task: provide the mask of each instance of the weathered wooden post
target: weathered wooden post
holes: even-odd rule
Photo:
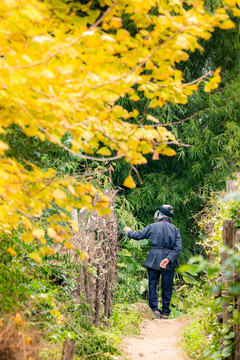
[[[234,248],[234,222],[229,220],[227,220],[223,222],[223,245],[228,247],[229,248]],[[222,297],[225,298],[225,302],[224,300],[222,307],[223,311],[223,325],[228,326],[229,326],[229,321],[232,317],[232,313],[228,311],[228,306],[230,305],[229,296],[227,291],[223,291],[222,293]],[[228,256],[226,252],[221,253],[221,264],[224,264]],[[229,284],[227,283],[231,280],[230,278],[226,278],[224,274],[223,275],[222,280],[225,285]]]
[[[235,345],[234,356],[234,360],[239,360],[240,358],[240,322],[237,322],[239,323],[234,325],[235,339]],[[235,245],[238,244],[240,244],[240,229],[237,229],[236,233],[235,234]],[[236,298],[235,305],[238,312],[239,314],[240,312],[240,296],[237,296]],[[240,281],[240,274],[238,273],[234,276],[236,276],[236,281]]]
[[[62,360],[74,360],[74,358],[76,351],[76,345],[74,341],[69,339],[65,339],[63,347]]]
[[[106,216],[106,232],[107,236],[106,249],[106,256],[107,260],[106,265],[106,274],[105,295],[105,316],[109,317],[111,314],[113,291],[114,285],[114,281],[116,269],[117,240],[117,224],[116,219],[114,213],[114,200],[116,191],[110,191],[106,194],[111,200],[110,208],[112,212]]]
[[[237,250],[235,244],[240,242],[240,230],[239,228],[234,235],[234,222],[228,220],[223,222],[223,245],[227,246],[230,248]],[[237,324],[232,327],[235,333],[235,346],[234,353],[228,357],[228,360],[240,360],[240,324]],[[227,311],[230,304],[230,299],[227,291],[223,291],[222,294],[226,301],[225,300],[222,307],[223,309],[223,325],[229,326],[229,320],[232,319],[232,312]],[[227,194],[238,191],[239,189],[240,175],[240,171],[236,174],[237,176],[237,180],[226,180],[226,190]],[[240,312],[240,299],[238,298],[233,299],[234,305],[238,312]],[[227,254],[222,252],[221,259],[221,263],[225,262],[227,258]],[[223,274],[223,283],[227,284],[228,282],[233,280],[233,278],[224,278]],[[234,279],[237,275],[238,278],[238,274],[234,274]]]
[[[91,266],[93,264],[95,248],[96,243],[97,225],[97,215],[96,211],[93,211],[89,217],[87,233],[88,235],[88,242],[87,253],[89,254],[90,258],[90,262]],[[92,322],[93,320],[94,305],[95,291],[95,286],[96,278],[85,266],[85,276],[86,276],[85,280],[87,299],[86,299],[89,306],[89,321]]]
[[[65,249],[60,244],[55,250],[61,254],[69,253],[72,261],[79,266],[77,278],[78,282],[78,287],[75,293],[76,301],[81,301],[87,305],[83,310],[83,314],[88,321],[98,325],[99,321],[103,315],[109,316],[111,313],[111,309],[114,285],[115,284],[116,258],[118,245],[117,240],[117,221],[114,212],[114,202],[116,191],[112,190],[105,193],[109,197],[111,203],[110,207],[111,211],[111,215],[99,216],[96,210],[87,211],[85,207],[77,211],[75,208],[71,213],[71,219],[75,221],[78,226],[78,230],[73,236],[71,240],[74,248],[85,253],[82,257],[73,250]],[[100,201],[100,194],[95,194],[93,205]]]
[[[240,181],[240,173],[239,171],[236,175],[237,179],[235,180],[227,180],[226,183],[226,190],[227,194],[231,193],[232,192],[238,191],[239,187],[239,185],[238,185]]]
[[[94,307],[95,311],[94,318],[94,322],[96,326],[98,325],[100,316],[102,300],[102,294],[101,294],[103,283],[104,274],[103,265],[104,261],[105,263],[105,258],[102,250],[105,233],[104,231],[105,223],[105,218],[102,216],[98,216],[97,227],[98,228],[97,233],[97,239],[95,251],[95,265],[97,270],[96,273],[96,279],[95,294]]]
[[[87,209],[84,207],[80,209],[78,219],[79,231],[78,235],[79,241],[79,250],[84,251],[86,251],[86,223]],[[79,263],[79,275],[78,280],[79,286],[79,290],[84,297],[85,300],[86,298],[86,292],[84,278],[84,267],[85,265],[82,261],[80,265]]]

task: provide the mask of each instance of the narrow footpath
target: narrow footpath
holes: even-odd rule
[[[189,359],[181,348],[180,341],[180,335],[186,325],[186,321],[181,317],[175,319],[161,320],[145,320],[141,329],[141,335],[132,336],[125,339],[122,344],[122,349],[126,355],[120,359],[139,360],[137,359],[145,360],[187,360]]]

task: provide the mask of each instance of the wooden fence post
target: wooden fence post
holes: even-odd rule
[[[233,249],[237,250],[235,244],[240,242],[240,230],[239,228],[234,235],[234,222],[228,220],[223,222],[223,245]],[[240,323],[233,325],[233,330],[235,333],[235,346],[234,353],[225,360],[240,360]],[[227,291],[222,292],[222,296],[226,298],[222,306],[223,312],[223,325],[229,326],[229,320],[232,319],[232,312],[227,311],[230,304],[230,299]],[[227,194],[231,193],[239,190],[240,172],[236,173],[237,180],[226,180],[226,190]],[[233,304],[240,314],[240,300],[238,296],[233,299]],[[225,262],[227,258],[227,254],[222,252],[221,259],[221,263]],[[223,274],[223,283],[227,284],[228,282],[233,280],[233,278],[224,278]],[[239,274],[234,274],[234,280],[239,282]]]
[[[65,339],[63,347],[62,360],[73,360],[76,352],[76,345],[74,341],[69,339]]]
[[[226,220],[224,221],[223,222],[223,231],[222,235],[223,239],[223,246],[227,246],[229,248],[234,248],[234,222],[230,220]],[[227,258],[227,253],[223,252],[221,255],[221,263],[223,264]]]
[[[225,220],[227,221],[223,221],[223,245],[228,247],[229,248],[234,248],[234,222],[229,220]],[[224,290],[226,291],[222,291],[223,303],[222,305],[223,323],[224,326],[228,326],[230,325],[229,320],[232,319],[232,312],[228,310],[228,306],[229,307],[231,302],[231,298],[229,296],[228,291]],[[226,252],[221,253],[221,264],[223,264],[226,260],[228,256]],[[227,279],[223,273],[222,281],[226,286],[227,287],[228,282],[232,280],[233,279],[228,277]],[[234,359],[234,355],[232,354],[225,360],[232,360]]]
[[[238,185],[240,181],[240,173],[239,171],[236,175],[237,179],[235,180],[227,180],[226,183],[226,190],[227,194],[231,193],[232,192],[238,191],[239,187],[239,185]]]
[[[235,339],[235,345],[234,356],[234,360],[239,360],[240,358],[240,322],[237,322],[239,323],[234,325]],[[237,229],[236,233],[235,234],[235,244],[240,244],[240,229]],[[238,295],[236,298],[235,305],[238,312],[239,314],[240,312],[240,298]],[[235,275],[237,277],[236,281],[240,281],[240,275],[239,273]]]
[[[77,277],[78,285],[76,291],[74,289],[75,301],[89,305],[83,307],[82,312],[87,321],[98,325],[99,321],[103,315],[110,316],[112,303],[113,291],[115,283],[115,279],[118,243],[117,238],[117,220],[114,211],[114,202],[116,191],[112,190],[106,192],[111,204],[111,215],[99,216],[96,210],[89,211],[84,207],[78,211],[75,208],[71,213],[71,219],[75,221],[78,225],[78,229],[71,239],[74,249],[80,250],[77,253],[73,250],[64,249],[60,243],[56,248],[56,252],[62,254],[69,253],[71,261],[78,266],[78,272]],[[93,205],[100,201],[100,194],[96,194],[94,198]]]

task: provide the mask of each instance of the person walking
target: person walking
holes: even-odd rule
[[[148,273],[149,295],[149,305],[153,312],[155,319],[167,319],[170,313],[170,305],[172,294],[175,269],[178,265],[178,261],[177,258],[182,249],[182,243],[180,233],[177,227],[172,224],[173,208],[171,205],[161,205],[155,213],[154,216],[155,223],[150,224],[142,230],[136,232],[127,226],[123,229],[127,234],[128,237],[136,240],[145,239],[149,239],[151,243],[151,248],[144,263],[147,268]],[[162,280],[162,308],[161,311],[158,307],[157,285],[161,274]]]

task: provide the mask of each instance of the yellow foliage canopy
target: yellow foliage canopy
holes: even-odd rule
[[[188,51],[203,50],[198,42],[199,38],[208,39],[216,26],[226,29],[234,27],[226,12],[229,7],[236,5],[236,1],[225,1],[227,5],[212,14],[205,12],[203,1],[197,0],[187,1],[187,11],[183,6],[184,1],[130,0],[99,0],[100,7],[105,11],[91,9],[92,2],[83,5],[79,2],[26,0],[3,0],[0,4],[0,107],[0,133],[3,134],[10,125],[17,124],[27,136],[38,136],[42,141],[47,139],[80,158],[102,161],[123,158],[131,164],[141,164],[147,162],[144,154],[153,153],[153,158],[157,160],[160,153],[171,156],[176,153],[166,145],[168,141],[175,142],[174,136],[164,128],[157,126],[158,119],[147,116],[157,127],[133,124],[130,118],[137,119],[138,111],[129,112],[114,103],[118,98],[127,94],[136,102],[139,98],[132,86],[137,84],[140,91],[151,100],[151,107],[162,106],[168,101],[185,104],[189,95],[198,88],[201,78],[192,83],[185,85],[182,73],[174,67],[178,62],[188,60]],[[48,216],[49,229],[45,232],[38,227],[36,220],[54,203],[68,212],[75,207],[86,206],[89,210],[92,205],[92,199],[96,191],[93,186],[72,178],[59,179],[54,170],[42,171],[32,164],[30,171],[13,159],[9,159],[4,155],[9,146],[0,140],[0,188],[1,192],[0,215],[0,230],[9,234],[21,225],[23,229],[23,241],[30,242],[34,239],[44,244],[46,234],[56,242],[71,238],[71,226],[62,229],[59,223],[67,220],[66,214],[60,211],[58,215]],[[135,35],[130,34],[122,25],[122,14],[128,14],[138,30]],[[221,79],[217,71],[206,85],[206,91],[214,89]],[[61,138],[67,131],[72,135],[71,150],[61,143]],[[107,201],[103,199],[98,205],[103,207],[102,213],[105,214]],[[125,182],[125,186],[135,186],[130,175]],[[42,260],[34,251],[30,256],[37,261]],[[42,254],[52,253],[47,247],[42,247]],[[158,15],[149,12],[153,7],[158,8]],[[67,241],[64,247],[71,247]]]

